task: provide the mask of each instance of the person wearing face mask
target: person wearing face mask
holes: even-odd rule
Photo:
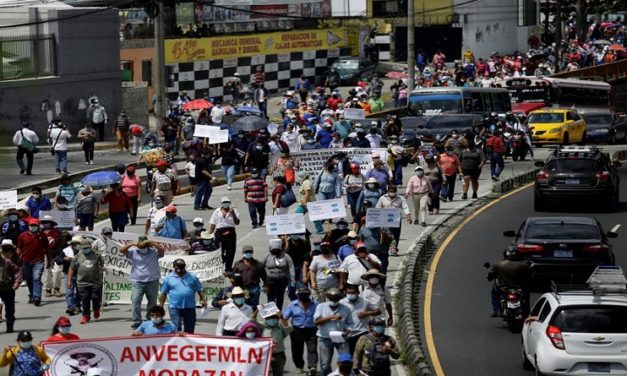
[[[369,329],[368,324],[373,317],[379,316],[381,312],[377,304],[369,300],[364,299],[359,293],[359,286],[350,284],[346,286],[346,296],[339,302],[351,308],[354,324],[347,339],[349,347],[349,353],[353,353],[355,349],[356,344],[360,337],[368,333]]]
[[[341,291],[336,288],[328,289],[326,295],[329,302],[321,303],[318,305],[314,314],[314,321],[318,328],[317,334],[318,340],[318,350],[320,357],[320,369],[322,375],[328,375],[331,371],[331,362],[333,357],[334,349],[341,353],[346,353],[349,349],[348,342],[346,341],[339,343],[331,340],[331,332],[341,332],[346,339],[353,327],[354,323],[351,309],[347,306],[340,303],[342,296]]]
[[[245,156],[244,164],[249,172],[253,168],[257,168],[259,174],[264,180],[268,173],[270,149],[265,141],[265,137],[261,137],[255,142],[251,143],[249,147]]]
[[[234,336],[244,339],[253,339],[262,337],[261,330],[259,326],[256,322],[250,322],[244,323],[241,328]]]
[[[264,179],[259,176],[259,172],[257,168],[251,169],[251,174],[244,182],[244,202],[248,204],[248,209],[252,224],[253,229],[263,226],[263,222],[265,217],[266,208],[266,203],[268,200],[268,187]]]
[[[169,300],[169,315],[175,327],[180,331],[184,329],[184,333],[193,334],[195,330],[196,320],[196,305],[195,294],[198,295],[200,304],[204,309],[207,305],[202,284],[195,275],[186,271],[186,265],[184,259],[175,259],[172,265],[174,270],[164,278],[160,291],[159,302],[159,306],[163,307],[167,297]]]
[[[351,145],[352,147],[363,148],[371,148],[371,144],[370,142],[366,137],[366,132],[364,128],[359,125],[359,127],[356,123],[355,128],[355,137],[351,138]]]
[[[131,208],[130,217],[130,224],[135,226],[137,215],[138,205],[141,201],[141,179],[136,175],[136,171],[134,166],[127,166],[125,172],[126,172],[122,177],[120,184],[124,193],[126,194],[132,204]]]
[[[221,207],[214,211],[209,221],[209,232],[215,235],[216,244],[219,244],[222,254],[222,260],[225,264],[225,271],[232,271],[233,262],[237,244],[237,239],[235,226],[240,224],[239,211],[236,209],[231,207],[231,201],[229,197],[223,196],[221,199]]]
[[[201,217],[197,217],[193,219],[192,224],[192,228],[188,235],[189,236],[188,240],[190,245],[191,245],[198,241],[202,232],[206,231],[206,228],[204,226],[204,221]]]
[[[100,237],[92,243],[92,249],[97,252],[101,254],[105,254],[107,250],[109,242],[113,241],[112,240],[113,231],[112,228],[107,226],[102,229]]]
[[[57,223],[51,215],[45,214],[40,220],[42,234],[48,238],[49,245],[48,252],[46,256],[46,266],[42,277],[42,281],[44,288],[44,297],[49,297],[53,296],[58,297],[62,297],[63,295],[60,290],[61,286],[62,272],[62,268],[53,262],[62,251],[63,243],[60,231],[56,228]]]
[[[341,196],[342,183],[334,162],[331,160],[327,162],[326,166],[318,176],[314,184],[315,191],[317,200],[323,200],[340,198]]]
[[[314,256],[309,267],[309,275],[310,285],[316,296],[316,300],[319,302],[324,302],[326,298],[326,292],[331,289],[339,287],[339,277],[341,261],[332,251],[330,243],[326,242],[320,243],[320,254]]]
[[[164,202],[164,196],[155,196],[153,200],[152,205],[148,210],[146,217],[146,220],[144,228],[144,235],[149,235],[156,236],[156,227],[164,214],[165,214],[163,208],[165,207]]]
[[[468,146],[468,142],[465,137],[459,135],[459,132],[456,130],[452,130],[450,137],[446,141],[444,145],[445,149],[451,148],[454,154],[456,154],[459,158],[460,152]]]
[[[81,300],[82,312],[81,324],[87,324],[91,319],[91,312],[93,308],[93,315],[95,319],[100,318],[101,310],[104,263],[104,258],[101,254],[92,250],[92,241],[84,237],[78,245],[79,252],[72,260],[68,272],[67,285],[67,289],[71,290],[74,286],[74,276],[76,276],[76,282]]]
[[[411,224],[412,222],[412,218],[406,199],[401,195],[397,194],[397,187],[393,185],[390,185],[387,190],[387,194],[381,196],[375,205],[375,208],[392,208],[401,210],[407,221]],[[399,243],[402,221],[400,221],[399,226],[395,227],[387,228],[393,234],[397,244]]]
[[[61,316],[56,321],[52,329],[51,335],[45,340],[48,342],[59,342],[75,340],[79,340],[81,338],[77,335],[70,332],[72,327],[69,317]]]
[[[367,171],[364,176],[366,179],[370,179],[374,178],[378,182],[379,186],[384,193],[387,189],[387,185],[389,180],[389,172],[385,167],[383,161],[379,158],[373,158],[373,167]]]
[[[136,329],[142,324],[141,305],[144,295],[147,300],[146,311],[146,320],[150,319],[150,313],[147,311],[152,307],[156,306],[159,288],[160,270],[158,260],[164,256],[165,252],[165,248],[158,243],[149,240],[144,236],[140,236],[136,243],[129,242],[119,250],[120,254],[131,261],[131,268],[130,279],[132,290],[131,294],[132,314],[132,329]]]
[[[358,370],[364,374],[371,376],[392,376],[390,358],[397,359],[400,357],[400,350],[394,338],[385,334],[386,323],[380,318],[371,319],[370,326],[371,329],[369,333],[361,337],[357,342],[354,354],[353,368]]]
[[[61,176],[61,185],[58,186],[55,197],[54,203],[58,205],[58,198],[62,196],[67,199],[67,208],[73,209],[76,201],[78,192],[79,192],[79,188],[74,185],[71,181],[69,175],[65,174]]]
[[[173,197],[178,194],[179,184],[177,173],[173,170],[165,160],[160,160],[156,165],[156,169],[153,171],[151,192],[155,195],[161,195],[165,197],[164,204],[169,205],[172,201]],[[198,171],[196,171],[196,176],[198,176]]]
[[[225,305],[231,302],[230,296],[233,288],[237,287],[241,287],[242,283],[242,279],[240,274],[231,272],[225,272],[224,275],[228,278],[230,285],[224,287],[220,289],[216,295],[212,299],[210,305],[215,308],[220,309]]]
[[[42,195],[42,190],[38,187],[32,187],[32,194],[27,201],[26,204],[30,212],[31,217],[35,218],[39,218],[39,211],[48,211],[52,209],[52,204],[48,197]]]
[[[215,244],[215,236],[207,231],[202,231],[198,237],[191,243],[190,248],[189,255],[198,255],[208,253],[217,250],[217,246]]]
[[[102,205],[108,204],[109,216],[113,230],[115,231],[124,232],[125,227],[128,222],[128,217],[131,212],[133,205],[128,196],[124,192],[122,186],[118,183],[110,185],[110,191],[104,194],[100,201],[101,206]]]
[[[337,362],[338,368],[334,371],[327,376],[358,376],[353,370],[353,356],[349,353],[339,353]]]
[[[76,221],[81,232],[86,230],[93,231],[94,223],[94,219],[97,215],[99,211],[99,200],[94,196],[92,188],[88,185],[82,185],[78,188],[80,193],[77,196],[76,204],[74,208]]]
[[[431,180],[425,176],[424,168],[418,165],[415,169],[416,175],[409,179],[405,193],[405,198],[409,198],[411,196],[414,209],[414,224],[418,224],[420,222],[423,227],[426,227],[426,219],[430,196],[433,195],[434,190],[431,184]]]
[[[336,255],[340,246],[338,242],[339,239],[348,234],[349,230],[348,226],[349,226],[348,222],[343,218],[341,218],[336,221],[336,228],[333,229],[327,232],[322,240],[330,243],[333,251]]]
[[[11,256],[15,251],[15,247],[9,238],[2,241],[1,247],[2,253],[0,259],[0,268],[2,268],[7,277],[5,282],[0,285],[0,297],[1,301],[0,310],[0,315],[3,304],[6,308],[6,333],[13,333],[15,318],[15,292],[19,287],[22,281],[23,275],[22,269],[12,260]]]
[[[300,182],[298,208],[297,206],[296,212],[302,212],[304,215],[307,211],[307,203],[316,201],[316,196],[314,192],[313,183],[309,172],[304,170],[300,170],[298,175]],[[320,234],[324,233],[323,222],[318,220],[313,222],[317,233]]]
[[[17,244],[17,253],[21,256],[24,278],[27,283],[29,291],[29,302],[37,306],[41,305],[42,286],[41,279],[45,264],[45,258],[49,249],[49,242],[47,237],[40,232],[40,224],[38,219],[31,219],[29,223],[29,231],[23,233],[18,237]]]
[[[0,357],[0,367],[4,367],[9,366],[15,372],[10,375],[40,375],[45,371],[49,369],[52,360],[45,352],[43,348],[39,345],[33,345],[33,339],[32,334],[28,331],[23,331],[18,333],[17,340],[18,346],[5,346],[2,354]]]
[[[372,122],[376,124],[372,126],[371,125],[370,132],[365,136],[368,140],[372,148],[379,148],[382,140],[382,136],[379,133],[378,126],[377,128],[376,122]]]
[[[176,326],[171,322],[164,319],[165,315],[165,311],[163,307],[156,305],[149,309],[149,313],[148,311],[149,319],[141,323],[132,334],[132,336],[154,335],[163,334],[173,334],[177,332]]]
[[[454,153],[453,148],[449,146],[446,150],[446,152],[441,154],[439,159],[439,163],[442,169],[444,179],[440,193],[440,197],[444,202],[453,200],[455,187],[455,182],[457,179],[457,173],[462,174],[461,165],[458,156]]]
[[[60,254],[56,263],[62,265],[65,284],[68,285],[69,268],[72,260],[79,252],[79,245],[83,239],[81,235],[74,235],[70,241],[68,247],[64,248],[62,254]],[[66,289],[65,295],[66,299],[66,314],[72,316],[80,312],[79,304],[81,300],[79,295],[78,286],[76,282],[76,275],[72,283],[73,289]]]
[[[340,260],[344,261],[346,257],[353,254],[355,250],[354,246],[358,242],[359,238],[357,232],[350,230],[346,236],[347,242],[340,247],[336,255],[340,258]]]
[[[264,266],[267,277],[265,284],[268,302],[275,302],[279,309],[283,308],[284,297],[288,286],[295,286],[295,270],[293,261],[291,257],[283,252],[282,247],[282,241],[279,239],[271,239],[269,242],[269,248],[270,254],[266,256],[262,262]]]
[[[375,255],[369,252],[364,242],[357,242],[354,246],[355,250],[354,253],[346,257],[342,262],[339,268],[340,272],[340,281],[339,288],[343,289],[348,285],[364,285],[367,283],[360,278],[364,273],[373,268],[378,270],[381,269],[381,260]]]
[[[170,205],[165,208],[165,216],[160,220],[158,225],[154,228],[158,236],[164,237],[172,239],[179,239],[181,240],[187,238],[188,233],[185,222],[181,217],[177,215],[177,209],[175,205]]]
[[[237,335],[239,331],[255,317],[256,313],[252,307],[244,302],[246,293],[240,286],[232,288],[230,302],[222,306],[219,316],[216,331],[216,336],[233,336]]]
[[[425,159],[425,164],[423,169],[424,175],[430,180],[433,191],[430,197],[430,203],[428,206],[429,214],[439,214],[440,204],[440,192],[444,178],[442,173],[442,169],[438,163],[437,163],[433,154],[428,154]]]
[[[272,357],[270,365],[272,373],[272,376],[283,376],[287,359],[285,353],[285,339],[292,333],[293,329],[286,318],[284,318],[281,311],[264,318],[264,322],[262,326],[262,337],[271,337],[273,341]]]
[[[4,240],[11,240],[12,244],[16,244],[18,238],[20,234],[28,230],[28,226],[26,222],[20,219],[18,212],[16,209],[11,208],[6,211],[4,215],[7,217],[7,221],[3,223],[0,229],[0,237]]]
[[[387,323],[390,327],[393,323],[393,317],[391,296],[385,285],[387,276],[376,269],[371,269],[360,277],[362,280],[367,281],[367,285],[363,289],[361,294],[365,300],[367,299],[377,303],[381,312],[381,318],[384,318],[383,311],[387,312],[388,319]]]
[[[292,360],[297,369],[298,373],[302,373],[305,365],[303,354],[306,344],[307,350],[307,364],[310,375],[316,375],[316,367],[318,362],[317,341],[316,331],[317,327],[314,321],[314,316],[318,303],[310,298],[310,291],[305,287],[301,287],[296,292],[297,299],[291,302],[283,312],[282,317],[286,320],[292,320],[293,331],[290,336]]]
[[[233,267],[233,272],[240,276],[240,286],[247,290],[249,293],[245,303],[255,308],[259,303],[259,298],[261,291],[261,281],[265,284],[267,283],[267,277],[266,270],[263,263],[253,257],[253,247],[249,245],[246,245],[242,248],[243,256]]]

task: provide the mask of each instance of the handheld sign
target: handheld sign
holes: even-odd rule
[[[266,228],[266,232],[268,236],[306,233],[305,219],[303,214],[286,214],[284,215],[274,215],[265,217]]]
[[[262,318],[266,318],[275,315],[280,312],[278,308],[274,302],[270,302],[262,305],[258,305],[257,308]]]
[[[8,190],[4,191],[0,191],[0,210],[10,209],[12,208],[16,208],[17,204],[17,190]]]
[[[307,207],[309,215],[311,221],[321,220],[342,218],[346,217],[346,210],[342,199],[340,198],[338,199],[334,199],[324,200],[312,202],[307,203]]]
[[[381,227],[384,228],[395,228],[400,227],[401,219],[401,210],[396,208],[368,208],[366,215],[366,227],[371,228]]]

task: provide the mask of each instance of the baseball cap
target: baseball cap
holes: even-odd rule
[[[351,363],[353,362],[353,358],[351,354],[347,353],[340,353],[338,357],[338,363],[350,362]]]
[[[279,239],[271,239],[269,242],[269,248],[270,250],[275,249],[282,249],[282,241]]]
[[[204,220],[200,217],[197,217],[193,219],[192,223],[199,223],[204,224]]]
[[[157,161],[156,167],[164,167],[168,166],[168,163],[166,161],[162,160],[161,159],[158,163]]]
[[[220,202],[222,203],[227,202],[231,202],[230,198],[227,196],[222,196]]]
[[[71,326],[71,322],[69,318],[64,316],[62,316],[57,319],[56,324],[59,327],[64,327]]]
[[[166,207],[165,211],[171,213],[176,213],[177,211],[177,210],[176,206],[170,205],[167,207]]]
[[[112,228],[110,227],[104,227],[101,231],[102,234],[112,234],[113,232]]]

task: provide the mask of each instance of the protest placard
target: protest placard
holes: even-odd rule
[[[164,376],[237,375],[269,375],[272,343],[272,338],[244,339],[228,337],[215,337],[189,334],[185,336],[173,335],[157,335],[133,337],[114,337],[58,342],[43,342],[42,345],[51,362],[48,376],[64,376],[77,374],[84,375],[91,368],[100,368],[108,375]]]
[[[258,311],[262,318],[266,318],[275,315],[280,311],[275,302],[269,302],[269,303],[257,306]]]
[[[401,210],[396,208],[369,208],[366,213],[366,227],[370,228],[377,227],[382,227],[391,228],[400,227],[401,219]]]
[[[346,211],[343,200],[340,197],[339,199],[335,199],[316,201],[307,203],[307,207],[309,215],[310,221],[342,218],[346,217]]]
[[[343,113],[345,118],[345,119],[349,120],[354,119],[365,119],[366,117],[366,113],[364,109],[350,108],[345,108]]]
[[[17,205],[18,200],[17,199],[17,190],[7,190],[3,191],[0,191],[0,210],[11,209],[11,208],[15,209]]]
[[[40,211],[40,218],[42,218],[46,215],[50,215],[54,219],[57,224],[57,229],[72,229],[74,226],[75,216],[75,212],[72,210],[67,210],[63,211],[56,209],[48,211]]]
[[[198,124],[195,126],[194,137],[207,138],[209,139],[209,144],[215,144],[228,142],[229,134],[227,129],[222,130],[217,126],[212,126]]]
[[[273,215],[265,217],[266,228],[266,232],[268,236],[291,234],[300,234],[306,232],[305,220],[304,219],[304,214],[287,214],[283,215]]]

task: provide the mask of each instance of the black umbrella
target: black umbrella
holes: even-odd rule
[[[269,121],[261,117],[257,116],[245,116],[238,119],[230,125],[235,129],[243,131],[251,131],[264,128],[269,124]]]

